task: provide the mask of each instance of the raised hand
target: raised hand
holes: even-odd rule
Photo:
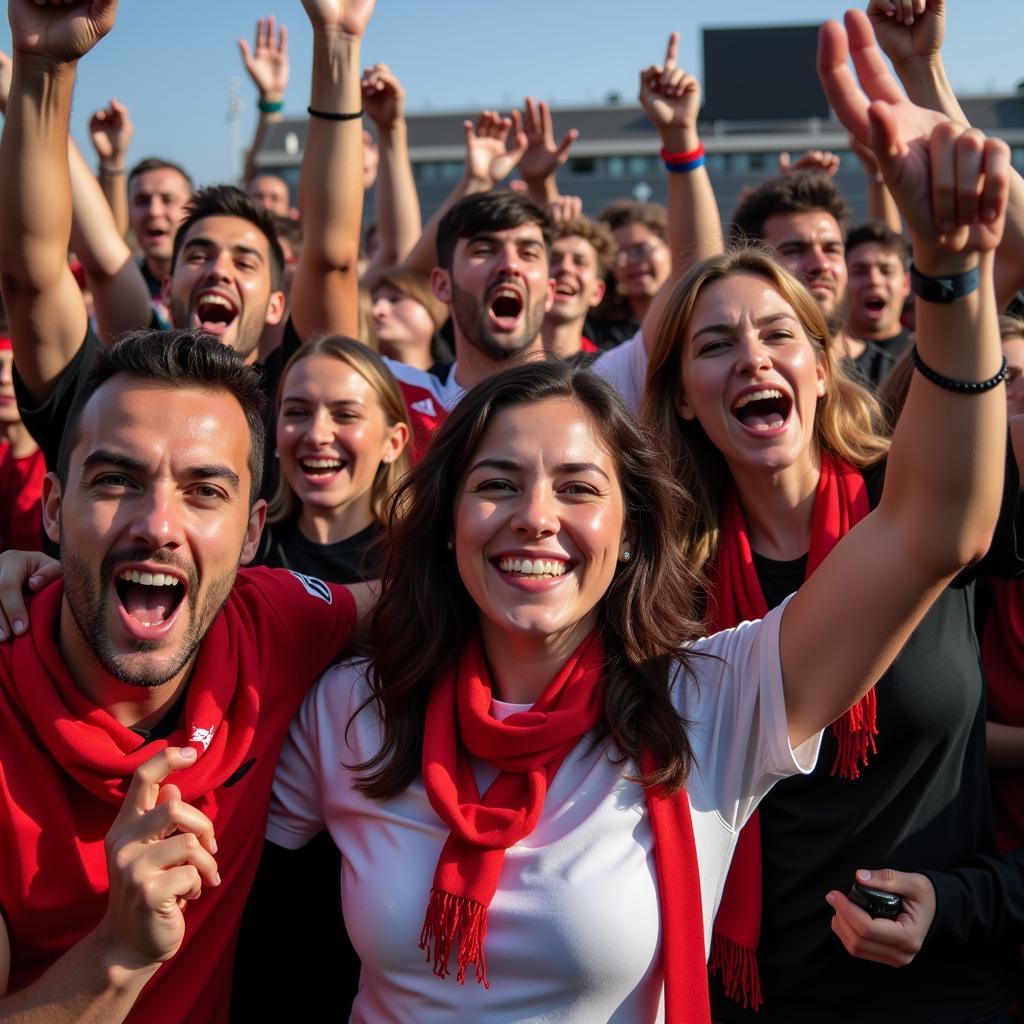
[[[583,216],[583,202],[580,196],[562,196],[556,198],[546,204],[546,211],[553,224],[563,224]]]
[[[128,109],[113,97],[108,106],[97,111],[91,117],[89,127],[92,144],[102,165],[118,165],[123,167],[126,154],[133,135],[133,128]]]
[[[544,101],[537,102],[531,97],[526,97],[523,124],[527,145],[518,165],[519,174],[528,185],[539,185],[554,174],[567,161],[572,144],[580,135],[576,129],[568,130],[559,143],[555,143],[551,113],[548,104]]]
[[[507,177],[516,167],[528,146],[519,111],[513,111],[510,117],[503,117],[495,111],[482,111],[475,126],[469,119],[463,123],[466,140],[466,172],[469,177],[485,184],[489,190]]]
[[[301,0],[312,25],[339,31],[346,35],[357,38],[362,37],[373,12],[376,0]]]
[[[953,123],[940,114],[909,102],[883,61],[868,18],[858,10],[846,12],[846,30],[830,21],[822,27],[819,43],[818,68],[825,91],[840,121],[855,138],[869,146],[914,238],[915,259],[921,250],[933,253],[963,253],[988,251],[996,247],[1003,234],[1008,190],[1009,149],[1001,140],[987,139],[979,132]],[[846,61],[851,54],[860,84],[855,81]]]
[[[945,29],[944,0],[871,0],[867,9],[868,16],[873,26],[880,46],[896,67],[902,67],[919,62],[935,60],[940,53]]]
[[[821,171],[833,177],[840,167],[840,157],[831,151],[807,150],[794,162],[788,152],[780,153],[778,160],[779,172],[783,174],[805,171]]]
[[[287,46],[288,36],[286,27],[282,24],[277,27],[274,16],[257,19],[253,46],[251,50],[247,39],[239,38],[238,43],[245,68],[259,92],[262,100],[277,101],[283,98],[287,88],[289,77]]]
[[[666,148],[674,150],[684,147],[688,150],[696,144],[696,126],[701,103],[701,88],[697,78],[678,67],[679,32],[672,32],[669,38],[663,65],[651,65],[640,72],[639,100],[648,118],[659,133]]]
[[[379,132],[391,131],[396,123],[404,119],[405,94],[402,85],[387,65],[378,64],[364,71],[361,83],[364,112],[377,126]]]
[[[199,898],[203,885],[214,886],[221,884],[214,855],[217,849],[211,821],[200,810],[182,801],[177,785],[163,783],[169,774],[195,764],[196,752],[191,748],[166,748],[136,769],[120,811],[106,837],[109,890],[108,907],[97,931],[136,966],[169,960],[177,952],[185,933],[183,910],[187,901]]]
[[[87,0],[69,5],[67,0],[9,0],[9,16],[14,52],[44,58],[56,63],[75,62],[95,46],[98,41],[110,31],[114,24],[118,0]]]

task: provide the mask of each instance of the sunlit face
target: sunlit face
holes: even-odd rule
[[[537,342],[545,313],[550,309],[554,295],[554,282],[550,279],[548,254],[539,224],[531,223],[501,230],[484,232],[456,241],[451,272],[436,267],[432,275],[432,284],[437,298],[451,307],[457,349],[461,343],[467,343],[498,363],[515,358]]]
[[[129,185],[129,219],[131,228],[143,252],[147,257],[163,260],[171,259],[175,232],[186,216],[186,205],[192,193],[187,180],[177,171],[167,167],[142,173],[133,177]]]
[[[44,520],[50,539],[60,542],[64,574],[64,614],[73,616],[72,647],[122,682],[148,687],[181,678],[231,589],[240,560],[248,561],[256,551],[266,506],[259,500],[250,512],[250,430],[238,401],[226,392],[162,386],[119,374],[101,386],[84,407],[64,489],[51,473],[44,484]]]
[[[696,419],[732,468],[734,475],[752,469],[783,469],[814,457],[816,407],[826,387],[825,374],[809,338],[792,307],[766,279],[747,274],[737,274],[703,287],[687,325],[682,362],[682,385],[679,411],[684,419]]]
[[[362,500],[369,511],[372,485],[382,462],[392,462],[400,455],[408,436],[405,424],[389,426],[378,395],[369,382],[350,365],[330,355],[308,357],[294,364],[284,379],[276,435],[281,471],[302,505],[317,510],[338,509]]]
[[[454,539],[455,555],[462,581],[479,610],[484,640],[498,636],[581,639],[596,623],[598,605],[611,582],[626,541],[624,499],[613,459],[603,446],[600,430],[582,407],[571,399],[553,399],[507,408],[494,416],[463,478],[455,505]]]
[[[21,422],[15,396],[13,377],[13,370],[14,362],[12,348],[0,348],[0,426]]]
[[[654,296],[672,271],[668,245],[656,234],[643,224],[634,223],[615,228],[612,232],[618,254],[612,271],[618,287],[631,299],[648,299]]]
[[[425,307],[414,298],[387,284],[382,284],[373,291],[372,308],[375,335],[382,352],[400,359],[402,353],[412,349],[419,350],[430,346],[434,332],[434,322]]]
[[[256,225],[243,218],[227,215],[214,215],[195,222],[188,229],[169,282],[165,284],[165,301],[169,301],[173,323],[178,328],[198,328],[213,335],[248,359],[254,359],[259,339],[266,325],[279,323],[286,307],[283,292],[272,290],[271,279],[272,268],[269,241]]]
[[[285,217],[289,216],[291,211],[289,190],[286,181],[275,175],[257,175],[248,184],[248,195],[258,204],[277,216]]]
[[[553,304],[547,316],[547,320],[558,323],[567,323],[585,318],[588,312],[600,303],[605,291],[605,282],[601,275],[597,253],[591,243],[581,236],[567,236],[553,241],[550,265],[550,274],[556,285]]]
[[[1002,351],[1007,360],[1008,366],[1007,390],[1008,414],[1011,417],[1024,414],[1024,336],[1014,335],[1002,340]]]
[[[894,337],[901,332],[901,316],[905,299],[909,293],[909,278],[898,254],[876,242],[863,242],[847,253],[848,280],[847,291],[847,325],[853,336],[885,339]]]
[[[777,251],[784,266],[805,285],[817,302],[827,320],[831,321],[839,315],[846,294],[847,280],[843,234],[835,218],[824,210],[776,214],[766,218],[763,229],[766,243]]]

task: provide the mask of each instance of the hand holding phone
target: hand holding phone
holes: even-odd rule
[[[897,894],[865,886],[855,881],[848,894],[850,901],[863,909],[873,918],[882,918],[894,920],[902,913],[903,907],[902,897]]]

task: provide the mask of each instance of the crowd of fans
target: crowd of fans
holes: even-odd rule
[[[117,0],[8,0],[13,53],[0,55],[0,279],[0,1019],[23,1022],[277,1020],[921,1024],[1006,1024],[1019,1018],[1024,932],[1024,549],[1020,495],[1024,454],[1024,183],[1004,143],[970,126],[944,75],[942,0],[877,0],[820,29],[820,82],[868,180],[870,219],[857,225],[835,181],[838,157],[810,150],[746,191],[723,228],[697,128],[702,87],[677,61],[678,35],[639,77],[639,100],[663,147],[668,207],[623,198],[591,218],[556,182],[579,133],[556,138],[546,102],[465,122],[466,171],[440,209],[422,224],[399,79],[386,64],[359,70],[375,0],[301,0],[314,39],[308,129],[298,191],[259,165],[260,146],[289,88],[287,29],[270,16],[239,46],[261,112],[242,185],[193,186],[186,153],[129,161],[131,113],[116,99],[90,119],[95,170],[68,135],[75,77],[116,21]]]

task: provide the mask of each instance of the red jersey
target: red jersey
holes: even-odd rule
[[[410,418],[413,433],[410,457],[413,464],[418,463],[425,452],[434,433],[446,418],[448,413],[458,403],[465,391],[456,381],[456,364],[452,364],[444,380],[432,373],[389,359],[384,360],[396,378],[403,395]]]
[[[36,550],[42,545],[41,489],[46,472],[45,461],[41,450],[37,448],[33,454],[20,458],[12,457],[9,443],[3,442],[0,446],[0,551],[11,549],[24,550]]]
[[[147,984],[128,1019],[153,1024],[220,1022],[228,1019],[233,957],[242,911],[260,859],[274,770],[288,726],[311,682],[338,657],[356,622],[354,601],[346,589],[284,570],[242,569],[227,602],[203,639],[188,688],[182,724],[167,738],[147,742],[90,701],[74,686],[53,639],[62,598],[60,582],[47,588],[31,602],[31,632],[0,649],[0,909],[8,929],[12,956],[10,990],[15,991],[32,981],[97,924],[106,910],[108,885],[104,843],[134,769],[164,746],[191,743],[201,749],[197,763],[169,778],[182,788],[183,798],[210,816],[215,828],[222,885],[205,891],[185,908],[186,933],[180,950]]]

